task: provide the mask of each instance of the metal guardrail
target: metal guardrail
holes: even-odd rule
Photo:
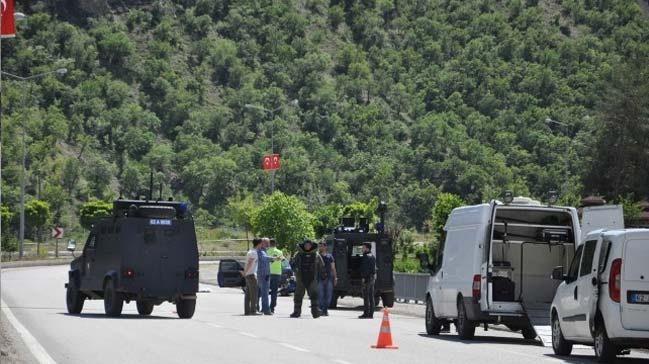
[[[425,302],[428,283],[430,276],[429,274],[417,273],[402,273],[394,272],[394,282],[395,298],[406,302],[410,301],[421,302]]]

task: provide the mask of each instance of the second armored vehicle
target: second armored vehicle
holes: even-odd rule
[[[387,210],[387,206],[382,200],[377,211],[380,216],[380,222],[375,224],[373,233],[369,228],[369,220],[365,218],[342,218],[340,226],[336,227],[333,233],[325,238],[328,250],[334,256],[338,282],[335,287],[330,308],[336,308],[338,299],[347,296],[361,297],[361,283],[360,268],[363,243],[370,243],[372,247],[372,253],[376,258],[375,301],[378,305],[379,297],[384,307],[392,307],[394,303],[393,250],[393,243],[391,238],[385,231],[385,222],[384,216]]]

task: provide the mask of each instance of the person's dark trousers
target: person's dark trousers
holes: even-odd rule
[[[333,289],[333,279],[326,279],[324,280],[319,280],[318,288],[319,306],[320,309],[323,314],[328,314],[328,308],[330,304],[332,299]]]
[[[259,298],[261,302],[259,306],[264,314],[270,314],[269,299],[269,287],[270,275],[265,276],[258,276]]]
[[[274,312],[275,306],[276,308],[277,300],[278,290],[281,278],[281,275],[274,274],[270,274],[270,297],[271,299],[270,304],[270,308],[271,312]]]
[[[258,289],[257,280],[255,275],[249,275],[245,277],[246,285],[244,300],[244,313],[247,315],[256,314],[256,307],[258,300]]]
[[[306,284],[299,279],[297,279],[296,284],[296,289],[294,295],[294,312],[293,316],[299,317],[301,313],[302,302],[304,297],[305,291],[308,293],[311,303],[311,312],[313,317],[317,319],[320,315],[318,296],[318,284],[316,278]]]
[[[364,311],[363,315],[367,317],[373,317],[374,312],[375,308],[375,302],[374,291],[375,277],[366,278],[362,286],[362,293],[364,301]]]

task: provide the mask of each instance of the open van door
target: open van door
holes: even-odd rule
[[[241,273],[244,269],[240,262],[233,259],[224,259],[220,261],[218,274],[217,276],[217,280],[220,287],[241,287],[245,286],[245,280]]]
[[[584,207],[582,211],[581,224],[581,234],[579,244],[585,241],[586,236],[591,232],[600,229],[624,229],[624,222],[623,209],[622,205],[602,205],[600,206],[594,206]]]

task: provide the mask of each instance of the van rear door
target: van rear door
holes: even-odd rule
[[[596,206],[584,207],[582,211],[581,226],[581,236],[578,245],[585,241],[586,236],[591,232],[600,229],[624,229],[624,224],[623,209],[622,205],[604,205],[600,206]]]
[[[649,330],[649,234],[646,238],[630,239],[625,242],[622,264],[622,276],[620,302],[622,307],[622,324],[625,329],[634,330]]]

